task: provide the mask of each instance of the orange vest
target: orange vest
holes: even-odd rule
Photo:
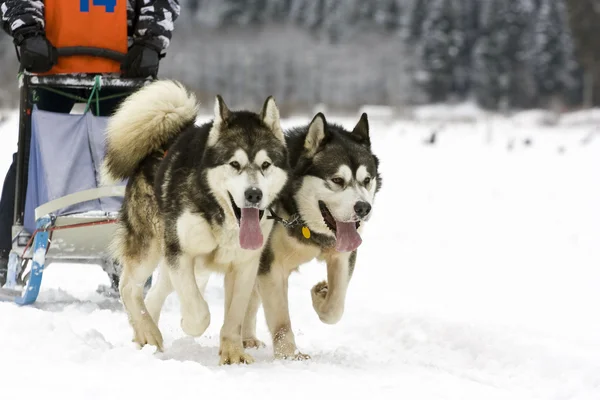
[[[121,53],[127,53],[127,0],[45,0],[46,35],[49,40],[56,48],[76,46],[95,47],[117,51]],[[89,56],[70,56],[68,57],[58,57],[58,63],[46,74],[75,73],[120,73],[120,63],[109,59]]]

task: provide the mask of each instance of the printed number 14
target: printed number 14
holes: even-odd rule
[[[89,12],[90,6],[90,2],[93,2],[94,7],[95,6],[104,6],[105,8],[105,12],[109,13],[113,13],[115,9],[117,0],[80,0],[80,12]]]

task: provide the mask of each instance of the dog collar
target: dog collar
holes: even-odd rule
[[[290,228],[299,225],[301,223],[299,214],[295,214],[288,220],[286,220],[280,217],[273,211],[272,207],[269,207],[268,210],[269,211],[271,215],[266,217],[268,218],[266,219],[272,219],[280,223],[286,227]]]
[[[302,225],[301,231],[303,236],[308,240],[311,236],[311,232],[309,228],[304,224],[302,222],[299,214],[293,214],[289,220],[286,220],[280,217],[273,211],[271,207],[269,207],[269,211],[271,215],[266,218],[268,219],[272,219],[282,224],[287,228],[292,228],[296,226]]]

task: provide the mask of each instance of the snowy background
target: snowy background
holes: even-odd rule
[[[600,71],[596,65],[589,66],[585,57],[589,54],[594,62],[600,45],[600,11],[596,0],[179,0],[181,11],[166,58],[161,62],[161,76],[180,79],[197,91],[202,100],[211,101],[219,92],[230,105],[252,107],[270,94],[274,95],[285,114],[310,111],[315,104],[322,103],[335,110],[355,112],[363,103],[393,106],[400,112],[407,106],[437,102],[473,101],[486,108],[508,112],[514,109],[541,107],[562,110],[579,107],[590,94],[595,105],[600,106],[600,73],[588,88],[596,88],[588,94],[584,89],[584,72]],[[17,64],[14,47],[8,35],[0,35],[0,105],[15,102]]]
[[[375,399],[598,400],[600,396],[600,178],[599,111],[572,113],[552,122],[545,111],[528,111],[508,118],[487,114],[467,103],[456,108],[432,106],[419,108],[410,119],[392,118],[381,109],[372,109],[371,127],[374,150],[380,156],[384,185],[374,207],[374,216],[365,233],[342,322],[332,326],[321,323],[312,308],[309,289],[326,275],[323,264],[309,263],[290,279],[291,318],[300,349],[313,357],[305,362],[273,361],[271,344],[261,308],[258,323],[259,338],[268,343],[267,348],[251,351],[258,362],[250,366],[218,367],[218,335],[223,314],[222,278],[215,276],[209,283],[207,295],[213,322],[202,338],[187,338],[180,329],[178,301],[173,295],[168,299],[160,326],[165,338],[165,354],[153,354],[152,348],[137,350],[131,340],[131,330],[119,301],[97,294],[95,290],[109,281],[98,266],[53,264],[47,269],[38,303],[24,308],[0,302],[0,365],[2,398],[118,399],[209,398],[290,399],[322,398]],[[4,173],[16,142],[17,118],[12,111],[0,129],[0,170]],[[343,117],[327,116],[350,128],[359,116]],[[285,126],[308,121],[307,115],[285,120]]]

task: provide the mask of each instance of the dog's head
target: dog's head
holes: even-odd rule
[[[381,178],[378,171],[379,159],[372,153],[371,148],[367,115],[363,114],[352,131],[348,131],[338,125],[328,124],[323,114],[319,113],[313,119],[309,126],[303,145],[302,155],[295,165],[294,174],[301,182],[297,188],[294,197],[300,215],[311,231],[334,238],[336,242],[336,249],[341,252],[354,251],[362,242],[359,232],[360,225],[370,219],[375,196],[381,186]]]
[[[214,109],[214,120],[207,141],[207,148],[205,154],[205,162],[209,166],[207,176],[209,186],[225,211],[236,217],[240,230],[240,246],[247,249],[257,249],[263,246],[263,237],[260,225],[265,211],[278,196],[286,184],[288,177],[288,154],[280,122],[279,112],[273,97],[267,98],[260,113],[245,111],[230,111],[221,96],[217,96]]]

